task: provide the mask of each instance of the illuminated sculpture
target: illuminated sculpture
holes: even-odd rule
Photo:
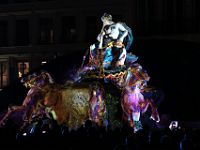
[[[4,116],[0,121],[0,126],[4,126],[6,124],[7,120],[11,119],[13,114],[18,114],[21,121],[19,125],[21,131],[25,130],[28,125],[43,118],[44,116],[50,119],[56,120],[59,125],[66,125],[71,129],[75,129],[81,126],[84,122],[86,120],[90,118],[98,124],[102,124],[105,115],[105,100],[103,96],[103,90],[100,84],[93,83],[89,84],[75,84],[77,83],[63,85],[59,85],[54,82],[51,77],[46,71],[42,71],[42,72],[36,75],[35,74],[27,76],[22,82],[26,87],[30,88],[21,106],[14,106],[8,109],[7,113]],[[97,93],[95,98],[98,100],[96,102],[93,100],[95,95],[91,94],[95,92]],[[90,109],[88,108],[95,107],[95,109]],[[17,121],[20,119],[18,117]]]
[[[92,90],[92,92],[89,103],[89,119],[97,123],[98,124],[102,124],[104,122],[104,118],[106,113],[105,102],[106,104],[105,98],[105,94],[103,88],[102,86],[101,88],[101,86],[97,84],[98,85],[93,85]]]
[[[26,119],[28,123],[32,122],[36,116],[41,116],[45,115],[52,119],[56,120],[59,125],[64,124],[70,128],[75,128],[79,127],[88,119],[100,125],[106,125],[115,121],[111,115],[114,115],[111,110],[116,106],[113,105],[120,105],[123,111],[123,119],[132,127],[134,132],[136,132],[143,127],[140,121],[140,116],[147,111],[148,107],[151,106],[151,118],[157,122],[160,120],[157,108],[152,98],[148,98],[144,96],[144,92],[149,93],[155,92],[148,88],[147,83],[150,78],[145,70],[137,62],[138,57],[128,52],[133,40],[132,31],[125,23],[112,21],[112,16],[105,13],[101,18],[103,25],[100,33],[97,37],[97,43],[91,45],[88,52],[83,57],[83,61],[72,82],[67,83],[64,85],[59,85],[54,83],[50,75],[46,71],[36,75],[28,76],[28,79],[24,83],[25,85],[29,85],[30,89],[22,105],[8,111],[1,121],[0,123],[4,124],[11,114],[20,110],[24,110],[23,124],[22,128],[26,125]],[[107,89],[106,87],[111,83],[117,89],[120,96],[116,96],[116,93],[112,93],[113,88]],[[84,62],[88,56],[88,62]]]
[[[143,93],[145,90],[146,82],[149,81],[150,77],[148,75],[142,68],[139,64],[134,64],[136,65],[128,69],[128,74],[126,77],[124,87],[123,89],[121,102],[122,108],[124,113],[123,118],[129,122],[131,127],[133,127],[135,132],[142,128],[142,126],[140,120],[141,113],[145,113],[150,105],[151,107],[151,117],[149,117],[157,122],[161,121],[160,120],[159,115],[157,111],[157,108],[152,99],[145,98],[143,95]]]
[[[84,79],[93,78],[102,79],[106,82],[111,82],[118,88],[122,91],[121,105],[124,112],[124,117],[130,124],[134,129],[135,132],[139,130],[141,125],[140,120],[140,113],[145,113],[150,105],[152,113],[151,118],[157,122],[161,121],[160,120],[158,112],[153,100],[148,98],[145,98],[142,93],[146,91],[147,83],[150,78],[147,73],[143,70],[141,65],[134,63],[137,61],[138,57],[127,52],[132,44],[133,38],[131,29],[124,23],[120,22],[116,23],[112,21],[112,16],[105,13],[101,18],[103,25],[100,33],[97,38],[98,43],[94,44],[90,46],[89,57],[89,62],[84,66],[86,56],[85,54],[81,68],[78,73],[78,77],[79,81],[84,81]],[[154,91],[149,90],[149,93]],[[137,121],[137,126],[135,125]]]
[[[103,23],[101,31],[98,35],[97,38],[97,43],[91,45],[89,49],[89,63],[80,70],[80,72],[85,72],[89,70],[99,70],[101,74],[105,71],[114,70],[112,71],[121,69],[125,67],[125,63],[129,64],[135,62],[137,59],[137,57],[127,52],[130,48],[131,45],[133,41],[133,37],[131,29],[124,23],[122,22],[116,22],[116,23],[112,21],[112,16],[108,14],[104,13],[104,14],[101,18],[101,19]],[[85,61],[86,56],[84,56],[83,60]]]
[[[45,101],[45,96],[47,92],[48,94],[50,88],[47,86],[51,86],[55,83],[49,73],[43,71],[39,74],[33,74],[28,76],[28,77],[23,79],[22,81],[27,88],[30,88],[21,106],[15,106],[9,107],[7,112],[1,120],[0,123],[1,126],[4,125],[9,118],[12,114],[21,112],[23,114],[20,118],[24,121],[22,126],[23,126],[27,123],[31,122],[33,116],[37,117],[41,116],[42,112],[46,113],[44,112],[46,111],[42,111],[37,115],[40,109],[41,111],[44,107]]]

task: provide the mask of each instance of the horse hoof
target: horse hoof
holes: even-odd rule
[[[0,124],[0,128],[1,127],[5,126],[5,122],[1,122]]]
[[[152,116],[149,118],[157,122],[158,124],[160,121],[159,117],[154,117]]]

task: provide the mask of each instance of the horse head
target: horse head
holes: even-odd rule
[[[137,63],[133,65],[125,70],[114,74],[110,74],[106,76],[105,75],[105,79],[108,79],[115,85],[119,88],[122,89],[128,86],[132,87],[137,85],[141,89],[145,87],[147,83],[150,79],[149,75],[147,74],[146,70],[142,69],[142,66]]]
[[[41,71],[40,73],[35,73],[31,74],[26,77],[21,79],[21,81],[25,86],[26,87],[32,88],[30,87],[35,86],[41,87],[46,85],[47,84],[52,84],[54,83],[53,79],[49,73],[45,71]]]
[[[135,64],[131,67],[129,69],[129,74],[131,75],[127,76],[126,83],[127,86],[137,86],[135,85],[139,86],[140,89],[142,89],[147,86],[147,82],[151,79],[150,78],[147,72],[146,73],[146,69],[145,71],[140,64],[137,63]]]

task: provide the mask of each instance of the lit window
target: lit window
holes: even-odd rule
[[[28,73],[29,71],[29,62],[18,62],[18,76],[19,78]]]
[[[5,87],[8,83],[8,70],[7,72],[8,66],[6,62],[0,62],[0,88]]]

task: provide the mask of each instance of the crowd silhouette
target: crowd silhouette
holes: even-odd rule
[[[182,126],[178,128],[171,129],[167,126],[162,128],[151,128],[144,124],[143,128],[136,133],[134,133],[131,127],[125,125],[120,127],[113,128],[108,126],[107,127],[99,126],[95,123],[88,119],[81,127],[76,130],[70,130],[65,126],[60,126],[55,122],[51,123],[50,127],[48,121],[44,122],[39,122],[35,127],[34,132],[26,131],[28,132],[18,132],[17,128],[10,121],[5,127],[0,130],[1,145],[8,147],[6,148],[13,147],[22,149],[51,148],[60,148],[70,150],[86,149],[90,150],[94,149],[117,150],[146,150],[150,149],[159,150],[198,150],[200,147],[200,130],[193,128],[189,128]]]

